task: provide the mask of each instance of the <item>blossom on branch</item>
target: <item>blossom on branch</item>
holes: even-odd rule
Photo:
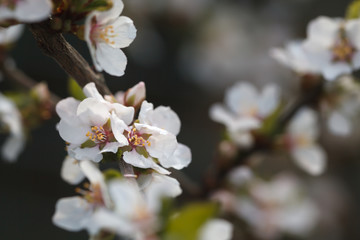
[[[9,20],[16,20],[20,22],[29,23],[38,22],[43,20],[49,17],[51,13],[52,9],[52,2],[49,0],[5,0],[0,2],[0,21]]]
[[[126,67],[127,59],[121,48],[128,47],[136,37],[136,29],[131,19],[120,15],[124,6],[122,0],[113,0],[113,5],[111,9],[103,12],[95,11],[86,18],[85,27],[85,39],[88,45],[95,67],[97,71],[105,70],[108,74],[116,76],[122,76]]]
[[[11,27],[5,28],[0,28],[0,44],[1,46],[5,46],[12,43],[17,40],[18,40],[22,33],[24,29],[24,25],[18,24],[20,25],[9,26]]]
[[[210,109],[210,116],[212,120],[224,124],[231,139],[240,146],[251,146],[253,141],[250,131],[260,128],[263,120],[273,112],[274,112],[280,101],[280,97],[279,90],[276,85],[266,85],[262,91],[260,92],[251,84],[245,82],[241,82],[236,84],[225,92],[225,106],[221,104],[215,104]]]

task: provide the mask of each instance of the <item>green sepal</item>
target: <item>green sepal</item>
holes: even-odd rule
[[[81,144],[80,148],[91,148],[96,146],[97,144],[93,141],[89,139],[90,140],[88,140]]]
[[[117,170],[113,169],[108,169],[104,171],[103,172],[103,176],[104,174],[105,181],[109,181],[115,179],[121,179],[122,177],[121,173]]]
[[[204,225],[206,221],[215,216],[218,210],[218,204],[212,203],[203,202],[201,203],[193,203],[186,206],[168,220],[168,224],[164,232],[163,240],[198,240],[198,235],[199,229]]]
[[[68,83],[68,90],[70,95],[77,99],[81,101],[85,99],[86,97],[82,90],[82,89],[78,84],[73,78],[69,78]]]
[[[274,129],[277,127],[276,125],[279,119],[281,113],[283,112],[284,104],[280,103],[278,106],[273,112],[264,119],[261,128],[257,131],[265,135],[270,135],[275,134],[280,130],[278,129]]]
[[[150,157],[149,156],[149,153],[146,151],[145,147],[139,147],[139,146],[135,148],[136,152],[140,154],[141,155],[142,155],[146,158]]]
[[[119,160],[120,159],[121,159],[124,152],[129,151],[133,150],[132,149],[132,147],[128,145],[127,146],[121,147],[119,148],[116,154]]]
[[[359,18],[360,12],[360,0],[356,0],[352,2],[348,7],[346,11],[346,19],[354,19]]]

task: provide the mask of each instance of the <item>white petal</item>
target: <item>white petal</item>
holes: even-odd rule
[[[191,157],[191,152],[190,148],[185,145],[178,143],[178,145],[172,157],[169,158],[167,162],[162,161],[161,164],[166,168],[167,168],[171,167],[179,170],[183,168],[188,166],[190,164],[192,156]]]
[[[316,139],[317,138],[319,133],[318,126],[318,120],[317,113],[313,110],[309,108],[304,107],[296,114],[290,123],[288,128],[291,135],[295,137],[298,136],[304,136],[311,141]]]
[[[135,111],[133,107],[127,107],[121,104],[117,103],[113,103],[111,106],[115,112],[118,117],[119,118],[124,121],[124,123],[128,125],[133,122],[134,118],[134,113]]]
[[[146,96],[146,91],[145,84],[144,82],[140,82],[134,86],[126,91],[126,94],[122,93],[121,97],[120,96],[121,93],[116,93],[116,99],[120,99],[118,98],[124,99],[125,96],[125,102],[128,106],[130,104],[133,106],[137,106],[142,103]],[[128,103],[131,101],[133,103]]]
[[[329,48],[333,46],[337,38],[339,33],[340,27],[342,21],[339,19],[333,19],[328,17],[320,16],[309,23],[307,30],[308,39],[311,41],[315,42],[322,45],[325,48]]]
[[[145,100],[142,104],[141,111],[140,109],[139,117],[140,123],[143,123],[160,128],[168,131],[175,135],[177,135],[180,131],[181,122],[177,114],[169,107],[160,106],[156,108],[153,111],[153,105],[149,103]]]
[[[98,91],[96,87],[95,83],[91,82],[91,83],[86,84],[83,89],[83,91],[86,97],[90,98],[94,98],[100,101],[105,101],[103,97]]]
[[[276,85],[272,84],[269,84],[264,88],[261,94],[260,98],[258,102],[259,111],[258,115],[264,118],[273,112],[279,104],[280,100],[280,94],[279,89]]]
[[[109,152],[116,153],[118,150],[118,148],[123,146],[125,145],[118,142],[108,142],[100,152],[100,153]]]
[[[312,175],[319,175],[323,173],[325,169],[326,165],[326,155],[322,148],[321,147],[317,145],[313,145],[313,146],[301,148],[295,148],[292,152],[295,161],[299,167],[300,167],[307,172]]]
[[[6,45],[11,43],[14,42],[19,39],[19,38],[23,32],[25,26],[22,24],[17,25],[11,26],[7,28],[0,28],[0,45]]]
[[[346,35],[349,39],[352,45],[358,49],[356,50],[360,50],[360,20],[358,19],[354,19],[346,22],[345,27]]]
[[[114,31],[114,33],[108,35],[109,39],[109,45],[114,48],[123,48],[127,47],[132,43],[136,36],[136,29],[134,25],[132,20],[128,17],[120,16],[107,24],[107,25],[103,27],[113,26],[112,31]]]
[[[63,180],[72,185],[76,185],[80,183],[85,177],[79,166],[78,161],[71,157],[67,156],[64,160],[61,169],[61,176]]]
[[[21,153],[25,146],[25,140],[24,136],[10,135],[6,140],[2,147],[2,154],[5,160],[6,160],[10,162],[14,162],[18,157],[20,153]]]
[[[323,68],[322,71],[323,74],[325,79],[331,81],[335,80],[338,77],[345,74],[349,74],[352,72],[352,68],[351,67],[348,63],[342,62],[337,62],[339,63],[334,63]]]
[[[63,198],[57,201],[56,206],[56,210],[52,220],[55,225],[61,228],[65,229],[69,231],[79,231],[85,228],[88,220],[92,214],[92,208],[87,201],[82,198],[78,197],[70,197],[66,198]]]
[[[129,132],[129,127],[125,124],[123,120],[119,119],[115,114],[114,111],[110,117],[111,121],[111,125],[112,131],[116,139],[120,144],[122,146],[128,145],[129,143],[127,139],[124,135],[124,130],[128,130]]]
[[[162,174],[169,174],[171,173],[158,165],[150,158],[146,158],[143,156],[139,154],[134,150],[130,152],[124,152],[123,157],[124,161],[127,163],[139,168],[148,169],[146,168],[151,168]]]
[[[332,133],[342,136],[349,135],[351,131],[351,124],[347,118],[344,115],[337,111],[333,111],[330,116],[327,123],[328,123],[328,126]]]
[[[356,51],[353,56],[352,59],[352,66],[354,70],[356,70],[360,68],[360,51]]]
[[[71,144],[69,147],[68,145],[68,152],[70,156],[78,160],[90,160],[95,162],[99,162],[101,161],[103,157],[102,154],[101,154],[98,146],[96,146],[92,148],[80,148],[79,146],[75,147],[74,148]]]
[[[81,144],[88,140],[88,137],[86,137],[87,132],[91,131],[91,130],[88,126],[84,126],[70,125],[67,121],[61,120],[57,126],[57,128],[61,137],[64,140],[70,143],[77,144]]]
[[[240,115],[240,114],[244,115],[248,115],[250,111],[251,112],[256,111],[257,113],[257,105],[258,93],[254,86],[248,83],[244,82],[241,82],[236,84],[225,92],[225,103],[233,113]]]
[[[95,51],[96,59],[97,63],[101,66],[101,68],[109,74],[115,76],[120,76],[124,75],[124,73],[127,63],[127,59],[125,55],[122,50],[117,48],[113,48],[107,44],[105,43],[98,43],[96,47],[96,53]]]
[[[97,165],[96,166],[93,162],[84,160],[79,162],[79,165],[82,171],[92,184],[100,183],[104,182],[104,178],[102,174]]]
[[[161,164],[165,167],[167,166],[171,166],[176,163],[171,159],[176,149],[178,144],[175,135],[171,134],[172,133],[169,133],[165,134],[153,134],[149,137],[148,141],[149,141],[151,145],[149,146],[145,146],[149,154],[153,157],[157,158]]]
[[[200,230],[198,240],[228,240],[232,239],[233,229],[233,225],[229,222],[225,220],[219,219],[213,219],[209,220],[204,224]]]
[[[144,185],[142,189],[145,195],[146,202],[149,208],[153,213],[157,213],[161,207],[161,200],[165,197],[169,197],[173,198],[176,197],[182,193],[179,182],[175,179],[167,176],[155,173],[146,175],[142,175],[137,179],[140,185]],[[145,179],[145,184],[144,182]]]
[[[96,12],[97,16],[97,23],[99,24],[103,24],[110,20],[117,18],[122,12],[123,10],[124,5],[122,1],[123,0],[112,0],[112,8],[107,11],[100,12],[98,11]]]
[[[77,115],[76,116],[77,109],[80,103],[81,102],[72,97],[67,97],[69,98],[64,99],[57,103],[56,107],[56,111],[60,118],[65,121],[69,124],[74,125],[79,125],[81,124]]]
[[[95,98],[85,98],[79,105],[77,109],[77,114],[78,116],[85,125],[90,126],[102,126],[107,122],[110,117],[109,109],[109,105],[107,103],[100,101]]]
[[[20,21],[25,22],[31,23],[34,22],[38,22],[47,18],[50,16],[52,9],[52,4],[50,0],[25,0],[23,1],[19,1],[19,2],[15,4],[17,5],[15,9],[15,18]]]

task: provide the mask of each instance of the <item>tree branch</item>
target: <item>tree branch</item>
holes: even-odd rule
[[[64,38],[60,33],[56,32],[50,28],[47,21],[41,23],[31,24],[29,25],[32,33],[39,46],[45,54],[53,58],[65,71],[68,74],[76,80],[80,86],[84,87],[87,83],[94,82],[101,93],[111,95],[111,92],[105,83],[103,76],[99,73],[95,73],[87,62]]]

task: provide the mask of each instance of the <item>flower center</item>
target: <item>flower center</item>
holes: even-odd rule
[[[335,44],[332,48],[331,50],[333,55],[333,61],[336,62],[351,62],[355,49],[346,37],[341,37]]]
[[[105,131],[105,130],[102,126],[98,127],[99,126],[95,126],[91,127],[91,133],[89,130],[86,135],[91,141],[92,141],[96,143],[102,143],[107,142],[109,133]]]
[[[134,148],[136,147],[140,147],[151,146],[151,144],[147,139],[151,136],[147,134],[140,134],[135,127],[129,132],[128,131],[127,138],[128,140],[130,145]]]
[[[115,44],[115,41],[109,39],[116,37],[117,35],[116,33],[115,35],[114,27],[111,25],[104,26],[97,24],[95,16],[94,19],[92,21],[92,25],[90,34],[90,38],[93,44],[96,45],[97,42],[104,42],[108,44]]]
[[[83,198],[94,206],[104,206],[105,204],[102,195],[100,184],[94,184],[90,185],[87,183],[83,185],[85,189],[77,188],[74,190],[78,193],[84,196],[83,197]]]

